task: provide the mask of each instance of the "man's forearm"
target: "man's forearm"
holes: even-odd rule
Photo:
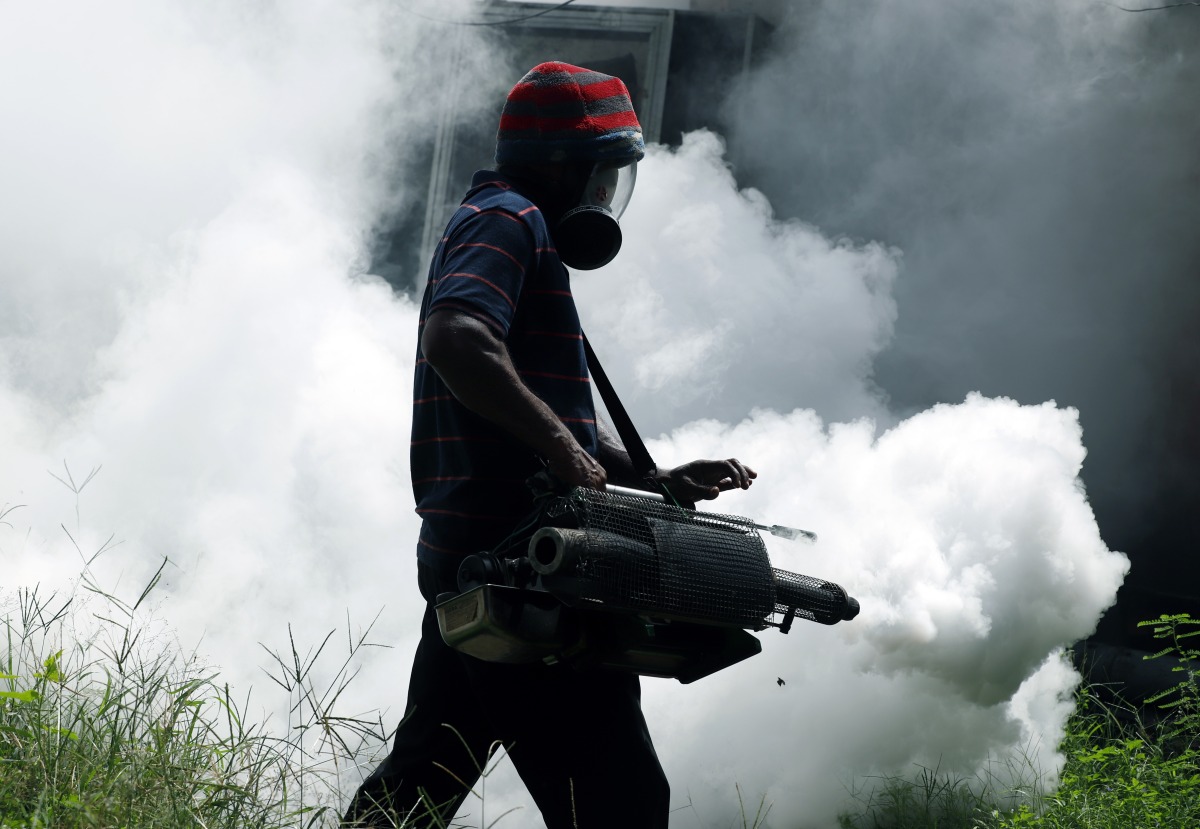
[[[604,475],[599,463],[587,456],[570,431],[547,405],[529,390],[519,376],[503,341],[487,324],[467,314],[452,310],[433,313],[427,320],[421,342],[423,355],[456,398],[470,410],[500,426],[549,462],[553,470],[571,484],[603,487]]]
[[[632,488],[647,489],[649,485],[638,475],[625,447],[616,433],[607,423],[597,418],[597,428],[599,447],[599,461],[606,471],[609,479],[612,483]]]

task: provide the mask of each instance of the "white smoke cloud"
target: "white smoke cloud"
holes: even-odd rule
[[[286,651],[289,623],[302,647],[340,624],[364,625],[386,605],[375,634],[397,650],[380,652],[375,679],[352,686],[347,704],[356,711],[403,704],[395,676],[405,676],[421,601],[410,586],[416,526],[406,470],[415,309],[380,281],[362,275],[371,225],[380,213],[411,205],[411,185],[400,176],[436,117],[453,60],[477,70],[493,57],[471,51],[468,31],[447,50],[423,19],[385,3],[179,6],[129,1],[102,8],[26,8],[0,26],[0,71],[27,81],[0,89],[0,105],[20,127],[0,135],[0,179],[10,183],[3,200],[0,330],[0,506],[14,506],[0,551],[2,587],[66,584],[112,533],[117,544],[92,567],[100,584],[135,596],[166,556],[160,611],[188,649],[195,646],[236,686],[264,685],[265,645]],[[465,86],[456,93],[463,119],[481,105],[496,109]],[[95,467],[100,470],[77,497],[56,477],[81,484]],[[268,690],[262,703],[273,718],[287,709]]]
[[[688,688],[650,687],[648,709],[675,726],[661,749],[673,780],[690,781],[692,800],[702,814],[728,812],[729,776],[736,776],[743,790],[773,802],[772,826],[831,826],[855,775],[912,773],[915,763],[965,775],[986,774],[998,758],[1027,758],[1048,775],[1057,768],[1054,752],[1065,716],[1063,705],[1079,678],[1061,656],[1061,647],[1092,632],[1099,613],[1111,603],[1128,565],[1124,557],[1105,548],[1077,478],[1084,455],[1076,412],[1049,404],[1031,406],[973,395],[959,405],[941,405],[910,418],[876,438],[871,421],[826,426],[809,411],[758,412],[733,428],[713,421],[696,422],[652,446],[656,455],[686,458],[719,446],[756,466],[761,478],[746,494],[727,497],[716,506],[819,532],[816,545],[769,540],[775,566],[836,581],[863,603],[859,618],[832,628],[797,623],[788,636],[763,633],[764,655]]]
[[[397,719],[421,607],[411,576],[415,529],[405,459],[416,309],[362,272],[366,236],[377,216],[412,197],[392,176],[433,121],[442,31],[378,5],[213,6],[202,11],[128,1],[100,12],[29,9],[0,30],[0,71],[29,81],[0,89],[0,105],[26,127],[0,136],[0,178],[14,183],[1,202],[0,504],[25,504],[0,531],[2,587],[64,583],[80,565],[60,522],[88,553],[112,533],[123,543],[100,559],[101,581],[137,589],[167,555],[160,614],[238,687],[256,686],[265,715],[279,721],[284,704],[264,688],[260,642],[283,649],[289,622],[303,647],[352,614],[355,627],[384,607],[374,639],[396,647],[370,653],[344,704],[353,713],[383,705]],[[1056,650],[1089,631],[1122,577],[1123,559],[1105,548],[1076,479],[1084,453],[1074,411],[977,397],[922,413],[877,436],[867,416],[887,418],[871,384],[871,363],[891,337],[900,253],[879,244],[829,239],[812,225],[776,219],[764,196],[735,188],[715,135],[698,133],[677,152],[651,151],[625,224],[627,246],[616,266],[575,280],[586,324],[639,423],[669,433],[651,446],[664,463],[717,453],[741,455],[762,473],[758,484],[719,507],[820,531],[815,547],[775,546],[776,565],[838,581],[864,602],[861,619],[831,629],[798,623],[788,637],[764,633],[764,655],[690,687],[647,681],[647,714],[676,793],[678,825],[719,823],[734,803],[733,783],[770,798],[778,825],[829,825],[842,802],[839,788],[870,772],[905,772],[914,761],[974,770],[988,757],[1038,744],[1046,769],[1066,712],[1060,700],[1075,680]],[[498,815],[506,804],[526,805],[512,825],[537,825],[510,769],[488,786]],[[78,497],[46,472],[65,477],[64,459],[76,481],[103,467]],[[496,109],[463,93],[463,114]]]
[[[782,216],[800,216],[834,232],[877,239],[904,250],[906,267],[894,295],[899,310],[894,339],[875,363],[876,377],[898,412],[914,411],[977,390],[1027,401],[1054,399],[1079,409],[1091,449],[1084,475],[1107,540],[1137,554],[1132,578],[1168,590],[1199,575],[1173,551],[1193,545],[1200,528],[1194,519],[1196,452],[1190,437],[1196,402],[1179,398],[1180,378],[1194,374],[1197,353],[1188,331],[1200,305],[1195,278],[1200,242],[1191,228],[1200,209],[1195,145],[1200,109],[1191,89],[1196,72],[1200,17],[1187,8],[1138,15],[1088,0],[1004,0],[994,3],[865,0],[792,4],[771,48],[726,101],[727,133],[741,180],[763,189]]]
[[[623,219],[624,241],[620,257],[602,271],[577,275],[574,285],[592,341],[630,405],[638,411],[642,428],[649,433],[699,416],[738,420],[756,406],[787,408],[803,404],[832,419],[846,419],[883,411],[870,380],[872,359],[889,341],[896,311],[891,291],[898,270],[899,252],[875,243],[857,245],[845,239],[830,239],[803,221],[777,221],[767,200],[757,190],[739,190],[724,158],[723,141],[711,132],[687,134],[678,151],[651,148],[640,168],[635,197]]]

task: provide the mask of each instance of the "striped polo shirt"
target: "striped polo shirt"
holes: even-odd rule
[[[420,327],[438,309],[455,309],[484,321],[503,338],[521,379],[564,423],[588,453],[596,455],[598,446],[594,409],[578,314],[570,289],[568,273],[556,253],[544,218],[538,207],[518,190],[520,184],[495,173],[481,170],[451,220],[434,254],[421,306]],[[525,480],[542,468],[531,448],[460,404],[423,356],[418,337],[410,462],[417,513],[423,518],[418,554],[422,558],[449,554],[460,556],[496,546],[534,506]]]

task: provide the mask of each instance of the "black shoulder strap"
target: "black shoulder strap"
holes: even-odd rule
[[[602,368],[585,334],[583,340],[588,368],[606,406],[638,476],[643,478],[649,475],[656,469],[656,465]]]

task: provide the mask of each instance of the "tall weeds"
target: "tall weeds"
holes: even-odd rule
[[[293,640],[287,657],[267,650],[276,670],[268,674],[293,700],[283,738],[246,719],[248,700],[238,700],[216,674],[179,649],[170,637],[153,635],[154,625],[141,611],[167,565],[165,560],[136,599],[127,602],[97,586],[88,567],[107,545],[88,559],[76,589],[66,596],[22,587],[4,603],[0,667],[0,825],[7,829],[108,827],[236,829],[336,825],[336,769],[366,740],[377,742],[385,738],[380,720],[337,716],[332,710],[353,676],[350,666],[367,641],[368,631],[348,642],[347,656],[328,684],[316,685],[311,670],[334,634],[302,658]]]

